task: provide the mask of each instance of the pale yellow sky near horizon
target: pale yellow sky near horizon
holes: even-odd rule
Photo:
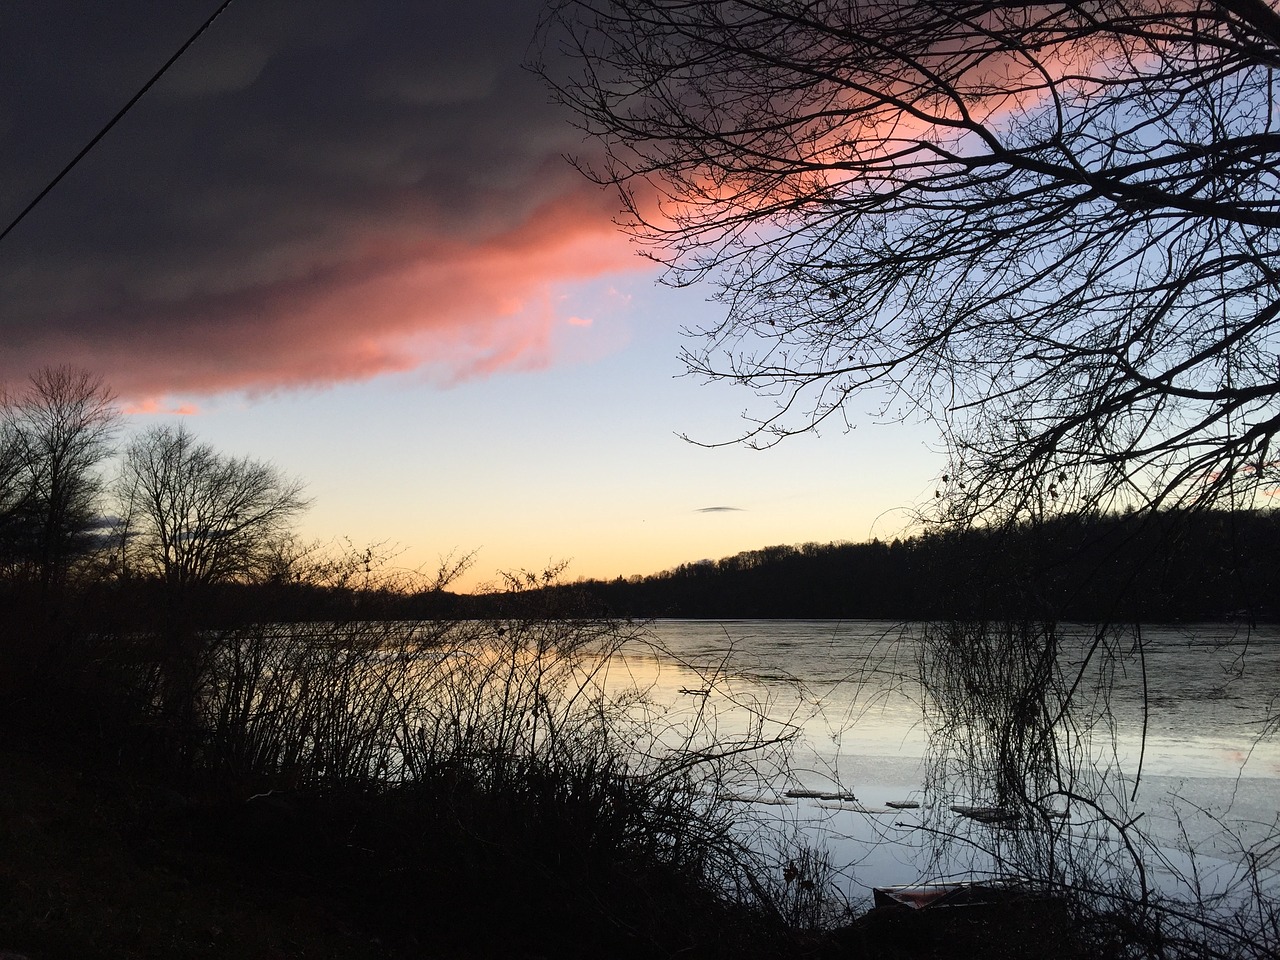
[[[650,276],[630,274],[561,289],[559,343],[546,366],[443,385],[419,374],[253,397],[237,395],[172,399],[199,410],[184,420],[195,434],[231,454],[267,459],[305,483],[314,503],[300,523],[302,536],[326,542],[383,543],[402,567],[433,570],[440,556],[475,552],[475,563],[453,586],[466,591],[495,580],[502,570],[533,569],[567,560],[566,579],[626,577],[775,544],[892,538],[912,528],[911,508],[930,499],[941,460],[928,449],[933,436],[927,426],[861,420],[855,429],[794,437],[769,450],[699,446],[679,438],[682,432],[707,442],[729,439],[741,428],[740,410],[752,399],[742,389],[680,377],[678,329],[718,309],[698,291],[657,287]],[[159,411],[131,416],[130,430],[174,418]]]

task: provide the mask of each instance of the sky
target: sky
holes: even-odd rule
[[[399,566],[432,568],[441,555],[476,552],[460,590],[494,581],[498,572],[568,562],[568,578],[630,576],[773,544],[890,538],[908,529],[912,506],[930,498],[940,466],[930,429],[909,424],[877,425],[854,409],[856,428],[794,438],[768,451],[695,445],[733,440],[754,400],[744,389],[681,377],[681,331],[719,316],[710,289],[672,289],[613,223],[619,203],[564,160],[592,150],[525,64],[541,9],[538,0],[365,0],[236,0],[167,73],[0,245],[0,382],[15,384],[43,365],[70,364],[102,374],[122,401],[128,432],[178,420],[227,453],[264,459],[305,482],[312,501],[299,532],[320,542],[382,543]],[[9,223],[217,8],[216,0],[5,1],[0,18],[0,228]]]

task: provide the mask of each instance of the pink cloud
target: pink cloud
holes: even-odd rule
[[[157,396],[148,396],[135,399],[122,407],[122,412],[126,415],[159,415],[193,416],[199,415],[200,410],[195,404],[187,403],[171,404],[166,398]]]
[[[138,412],[160,412],[163,395],[317,386],[422,368],[447,381],[487,376],[503,370],[537,368],[552,362],[551,334],[559,322],[550,294],[555,285],[648,266],[611,222],[607,204],[596,190],[562,193],[536,207],[514,226],[477,239],[452,239],[427,223],[412,231],[399,225],[382,232],[353,230],[347,249],[327,250],[314,267],[217,293],[197,285],[183,297],[136,302],[116,316],[95,306],[93,316],[65,322],[10,355],[5,368],[18,371],[48,355],[101,371]]]
[[[556,299],[568,284],[646,266],[612,224],[618,198],[589,183],[562,158],[585,147],[538,79],[521,66],[544,5],[538,0],[476,0],[465,5],[315,2],[301,7],[251,4],[220,22],[41,205],[0,250],[0,379],[23,377],[38,366],[68,362],[100,372],[138,411],[171,409],[168,398],[322,385],[417,369],[442,382],[542,366],[605,336],[597,329],[563,338],[572,309]],[[180,8],[125,0],[91,16],[70,0],[48,0],[48,11],[23,34],[31,56],[3,65],[13,86],[31,94],[6,105],[11,150],[0,150],[0,179],[9,207],[37,193],[73,150],[136,89],[138,64],[158,63],[190,29]],[[78,64],[49,81],[47,63]],[[118,41],[104,49],[99,38],[107,27]]]

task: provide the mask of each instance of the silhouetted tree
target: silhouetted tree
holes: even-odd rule
[[[273,466],[253,459],[229,457],[193,437],[184,426],[157,426],[136,437],[126,448],[119,484],[122,517],[120,531],[124,575],[156,578],[164,595],[158,633],[162,705],[169,730],[177,737],[176,755],[191,762],[200,733],[198,716],[203,661],[210,639],[201,632],[198,617],[210,585],[227,582],[250,582],[271,571],[295,518],[307,504],[299,482],[289,479]]]
[[[14,425],[6,409],[5,414],[0,420],[0,562],[6,570],[15,559],[14,552],[16,531],[23,495],[21,459]]]
[[[605,151],[605,162],[580,164],[596,180],[619,188],[627,227],[680,283],[718,278],[724,319],[700,331],[684,358],[692,372],[745,385],[776,405],[750,419],[746,441],[767,444],[872,406],[885,418],[933,416],[947,436],[952,462],[937,495],[948,516],[1030,514],[1103,506],[1247,501],[1280,474],[1271,444],[1280,426],[1280,132],[1277,128],[1280,15],[1264,0],[1106,0],[1036,4],[984,0],[932,3],[913,0],[560,0],[545,38],[580,67],[570,76],[541,69]]]
[[[102,524],[100,497],[104,486],[98,468],[111,453],[120,418],[112,395],[100,377],[66,366],[44,368],[34,374],[22,390],[3,399],[3,417],[0,421],[0,537],[3,543],[3,563],[12,575],[35,581],[45,593],[63,583],[71,563],[94,545],[91,533]]]
[[[307,506],[302,483],[285,477],[275,466],[245,457],[235,458],[220,453],[209,444],[197,442],[185,427],[158,426],[133,439],[126,450],[121,481],[123,555],[128,571],[158,577],[166,586],[178,590],[224,581],[251,580],[274,564],[297,516]]]

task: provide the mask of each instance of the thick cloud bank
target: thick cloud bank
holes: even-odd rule
[[[581,178],[561,157],[582,148],[577,135],[522,66],[540,9],[536,0],[422,3],[256,0],[233,4],[202,39],[0,247],[0,379],[18,378],[41,364],[71,362],[102,372],[126,397],[321,384],[426,366],[454,378],[550,363],[552,328],[568,321],[543,306],[555,284],[641,265],[610,221],[616,201]],[[213,0],[87,4],[67,0],[14,0],[0,11],[0,220],[7,223],[213,11]]]

